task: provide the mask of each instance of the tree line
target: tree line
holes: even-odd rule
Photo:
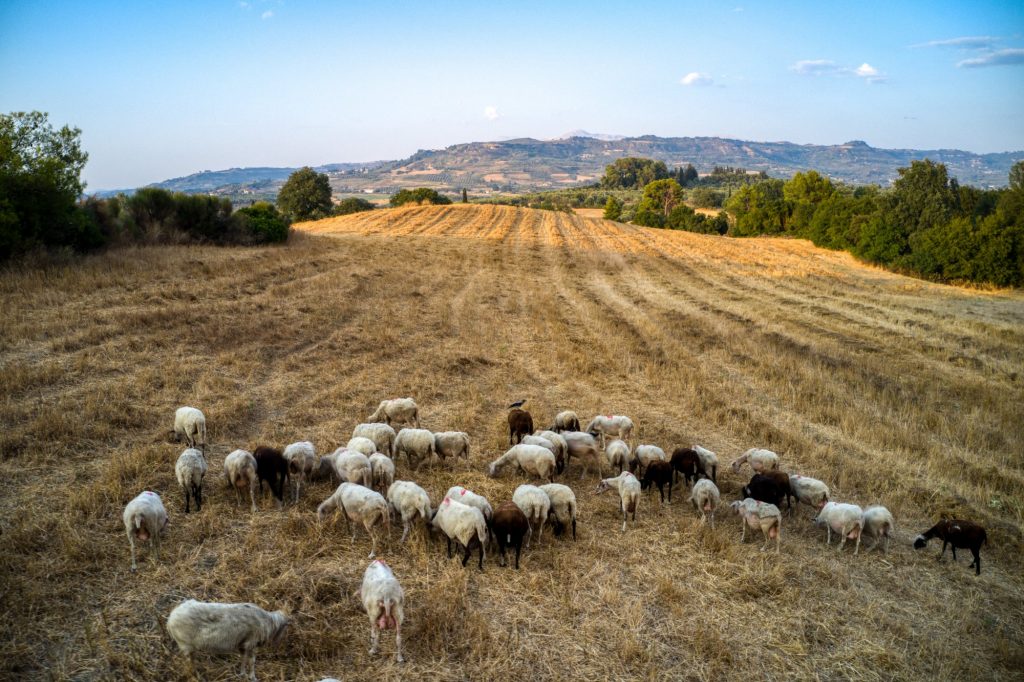
[[[943,164],[924,159],[899,170],[891,190],[872,186],[850,187],[835,183],[814,171],[798,173],[788,181],[768,179],[743,187],[729,198],[724,207],[734,219],[729,233],[735,236],[778,235],[808,238],[820,247],[849,251],[860,259],[936,281],[989,283],[1001,286],[1021,286],[1024,282],[1024,161],[1017,162],[1010,170],[1008,188],[989,190],[960,185]]]

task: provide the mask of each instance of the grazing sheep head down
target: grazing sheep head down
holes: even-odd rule
[[[915,539],[913,545],[915,549],[921,549],[925,547],[928,543],[928,539],[923,536],[925,535],[918,535]]]

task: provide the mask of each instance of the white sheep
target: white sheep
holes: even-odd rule
[[[311,480],[319,465],[319,460],[316,455],[314,445],[307,440],[290,444],[284,448],[283,456],[288,463],[290,477],[294,483],[294,490],[293,501],[297,503],[299,498],[302,483]]]
[[[402,651],[401,628],[404,617],[404,594],[399,582],[388,565],[383,560],[374,560],[365,570],[362,583],[359,591],[359,595],[370,622],[371,643],[370,654],[375,655],[379,649],[379,630],[395,628],[396,661],[400,663],[404,662]]]
[[[541,541],[544,524],[549,514],[551,507],[550,499],[547,494],[537,486],[529,485],[520,485],[514,492],[512,499],[513,503],[521,510],[528,520],[529,526],[525,548],[529,548],[530,542],[535,529],[537,529],[538,545]]]
[[[620,439],[614,439],[607,443],[605,450],[605,457],[610,467],[621,473],[623,469],[629,467],[632,460],[632,452],[630,446],[624,441]]]
[[[169,522],[169,517],[158,494],[150,491],[144,491],[127,504],[123,512],[123,522],[130,544],[132,572],[137,570],[135,541],[149,542],[156,561],[159,561],[161,535]]]
[[[664,450],[658,446],[647,444],[640,444],[633,450],[632,457],[629,465],[629,469],[637,474],[642,476],[647,467],[654,461],[663,461],[668,462],[669,460]]]
[[[257,506],[255,500],[258,480],[257,471],[257,464],[253,454],[245,450],[239,449],[229,454],[224,461],[222,476],[230,487],[234,489],[236,496],[236,504],[240,504],[242,499],[242,491],[248,488],[250,495],[252,512],[257,512]]]
[[[387,491],[387,498],[391,510],[401,518],[403,525],[403,532],[400,542],[404,543],[413,524],[418,516],[426,524],[430,523],[432,516],[431,503],[428,495],[424,489],[414,482],[398,480],[391,484]]]
[[[343,447],[337,449],[330,457],[337,477],[342,481],[360,484],[368,488],[372,487],[372,468],[368,458],[363,453],[351,451]]]
[[[446,432],[439,432],[434,434],[434,448],[437,455],[442,461],[448,457],[461,457],[469,461],[470,443],[470,439],[468,433],[457,431],[448,431]]]
[[[556,464],[558,473],[563,472],[568,462],[569,453],[568,450],[568,444],[561,434],[550,430],[537,430],[533,435],[546,439],[552,443],[554,447],[554,452],[556,459]]]
[[[382,423],[363,423],[356,426],[351,437],[363,437],[368,438],[375,443],[375,451],[394,457],[394,444],[397,433],[390,425]]]
[[[374,529],[383,525],[386,535],[389,530],[389,507],[384,497],[375,491],[356,483],[346,482],[341,484],[332,495],[319,505],[317,512],[318,520],[322,522],[329,514],[340,508],[345,519],[347,528],[351,533],[353,543],[356,535],[354,522],[361,523],[371,537],[372,545],[368,558],[373,559],[376,553],[377,539]]]
[[[765,539],[764,545],[760,548],[762,552],[766,550],[771,539],[776,539],[776,553],[778,554],[780,549],[782,517],[780,511],[776,505],[755,500],[751,498],[745,498],[744,500],[731,503],[730,506],[742,520],[741,542],[745,542],[745,532],[748,525],[753,529],[760,529]]]
[[[694,483],[691,494],[690,499],[701,518],[701,523],[706,523],[706,516],[710,516],[711,527],[715,528],[714,516],[716,510],[720,503],[720,493],[718,487],[709,479],[703,478]]]
[[[368,459],[371,469],[372,486],[382,492],[386,491],[394,481],[395,473],[395,467],[393,461],[386,455],[378,452],[370,455]]]
[[[883,506],[872,506],[863,511],[862,522],[862,533],[875,539],[874,543],[865,551],[870,551],[876,547],[884,537],[883,553],[887,554],[890,536],[894,528],[894,518],[887,508]]]
[[[559,433],[563,431],[580,431],[580,422],[576,413],[572,411],[567,410],[558,413],[555,418],[553,427],[549,430]]]
[[[445,497],[476,508],[480,510],[487,522],[490,522],[493,517],[493,509],[487,498],[481,495],[477,494],[462,486],[452,486],[447,492]]]
[[[613,488],[617,490],[620,496],[620,507],[623,517],[622,533],[626,531],[627,514],[631,513],[635,525],[637,507],[640,501],[641,485],[636,476],[626,470],[613,478],[602,479],[597,488],[596,493],[599,494]]]
[[[832,532],[838,533],[843,538],[838,548],[841,552],[847,539],[856,540],[854,555],[858,554],[863,527],[863,509],[857,505],[844,503],[828,502],[821,509],[815,521],[819,526],[825,525],[827,529],[827,544],[830,544]]]
[[[202,499],[202,484],[208,469],[207,463],[201,450],[193,448],[187,448],[181,454],[176,462],[175,471],[177,480],[185,495],[185,513],[190,513],[190,500],[194,500],[197,507],[197,511],[201,511]]]
[[[568,445],[566,463],[568,465],[572,457],[579,457],[581,461],[588,460],[592,463],[599,478],[601,474],[601,457],[595,437],[586,432],[573,432],[567,431],[560,433]],[[581,469],[580,478],[582,481],[586,470],[585,462]]]
[[[500,469],[507,464],[515,464],[517,468],[527,473],[552,482],[556,469],[555,455],[547,448],[538,445],[518,444],[511,448],[503,455],[490,464],[488,470],[489,476],[496,477]]]
[[[748,463],[753,471],[759,473],[771,469],[778,469],[779,463],[779,456],[775,453],[767,449],[751,448],[738,458],[731,463],[732,470],[738,474],[743,464]]]
[[[175,440],[180,442],[183,437],[188,447],[194,447],[198,444],[205,453],[206,443],[206,422],[204,414],[198,409],[193,407],[184,406],[177,409],[175,414],[174,429]]]
[[[520,441],[520,444],[524,444],[537,445],[549,450],[555,456],[556,464],[556,470],[558,463],[558,448],[553,441],[545,437],[534,434],[523,436]]]
[[[399,461],[402,454],[406,455],[410,466],[417,470],[422,462],[430,460],[435,451],[434,434],[428,430],[420,429],[403,428],[398,433],[394,446],[395,462]]]
[[[553,518],[554,534],[559,535],[565,527],[571,525],[573,538],[576,541],[577,501],[574,492],[566,485],[554,483],[540,485],[539,488],[547,494],[550,502],[550,514]]]
[[[700,458],[706,472],[710,472],[712,481],[717,482],[717,475],[718,459],[715,453],[699,445],[693,444],[691,449],[695,451]]]
[[[464,567],[475,544],[479,546],[479,568],[483,571],[483,562],[488,534],[488,526],[483,514],[480,509],[454,500],[446,496],[434,514],[431,524],[432,528],[439,530],[447,537],[448,559],[452,557],[452,548],[451,543],[453,539],[464,548],[463,566]]]
[[[830,493],[829,489],[826,484],[817,479],[798,475],[789,475],[790,485],[790,490],[799,502],[806,504],[819,511],[828,501]]]
[[[400,398],[381,401],[376,411],[367,418],[367,422],[382,422],[389,425],[393,422],[398,423],[411,423],[419,429],[418,408],[414,400],[410,398]]]
[[[345,448],[351,451],[359,452],[368,457],[378,450],[376,443],[370,438],[359,436],[357,436],[350,439],[346,445]]]
[[[629,417],[622,415],[598,415],[592,419],[585,430],[596,438],[599,434],[601,439],[602,449],[605,445],[605,440],[610,435],[629,442],[634,426],[633,422]]]
[[[252,603],[219,603],[201,602],[190,599],[183,602],[173,609],[167,620],[167,630],[189,662],[190,674],[194,673],[194,653],[198,651],[215,654],[228,654],[240,652],[242,656],[241,674],[256,682],[255,668],[256,648],[265,644],[274,645],[281,641],[290,618],[282,611],[268,612]]]

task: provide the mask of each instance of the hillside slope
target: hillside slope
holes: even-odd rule
[[[0,565],[7,598],[0,626],[0,678],[184,680],[186,666],[162,627],[170,608],[185,597],[248,602],[287,609],[296,617],[287,643],[257,657],[261,680],[317,680],[324,676],[396,679],[1013,679],[1024,665],[1022,528],[1024,427],[1024,296],[938,286],[884,272],[797,240],[730,239],[652,230],[556,213],[497,206],[454,205],[377,211],[303,225],[288,246],[254,249],[199,247],[125,249],[66,266],[0,273],[5,314],[0,320],[0,452]],[[483,573],[444,558],[444,544],[415,535],[402,547],[396,531],[382,553],[406,588],[406,665],[396,666],[388,633],[376,660],[367,656],[367,620],[353,598],[370,546],[362,530],[351,543],[342,519],[317,525],[314,509],[334,488],[321,482],[280,512],[265,498],[254,516],[219,481],[224,456],[235,448],[311,439],[322,454],[341,446],[382,397],[415,396],[425,428],[466,430],[474,440],[470,461],[436,463],[415,473],[399,461],[397,477],[421,482],[436,503],[451,484],[463,484],[500,502],[527,478],[511,471],[488,479],[485,465],[507,448],[506,405],[525,397],[538,425],[547,425],[558,409],[632,415],[636,440],[671,448],[698,442],[719,452],[722,498],[732,501],[750,473],[732,474],[727,462],[755,444],[781,453],[783,468],[826,480],[836,499],[889,506],[898,528],[890,553],[829,549],[804,508],[784,520],[781,555],[759,553],[760,540],[739,544],[739,523],[723,511],[714,530],[699,524],[680,484],[667,507],[645,493],[635,525],[622,535],[616,498],[592,495],[597,479],[574,463],[559,480],[575,488],[580,507],[579,540],[550,537],[524,553],[521,571],[498,567],[490,554]],[[176,406],[200,406],[208,417],[210,470],[202,513],[185,516],[172,465],[183,447],[167,440]],[[967,560],[936,562],[938,545],[915,553],[909,543],[942,512],[978,519],[991,529],[980,578],[966,568]],[[131,574],[120,514],[124,503],[144,488],[162,493],[173,520],[158,564],[143,550],[138,574]],[[200,656],[196,665],[203,679],[229,679],[239,661]]]

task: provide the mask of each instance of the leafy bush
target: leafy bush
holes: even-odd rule
[[[346,215],[359,212],[374,210],[375,206],[372,202],[358,197],[351,197],[343,200],[333,208],[333,215]]]
[[[445,196],[439,194],[436,190],[429,188],[417,188],[411,190],[407,189],[403,189],[391,196],[390,205],[393,207],[401,206],[410,203],[444,205],[452,203],[451,199]]]
[[[257,202],[250,207],[239,209],[234,215],[242,235],[250,235],[257,243],[274,242],[283,242],[287,240],[289,233],[289,224],[283,215],[270,202]]]
[[[618,220],[622,214],[622,204],[615,197],[611,196],[607,199],[604,209],[603,217],[608,220]]]

